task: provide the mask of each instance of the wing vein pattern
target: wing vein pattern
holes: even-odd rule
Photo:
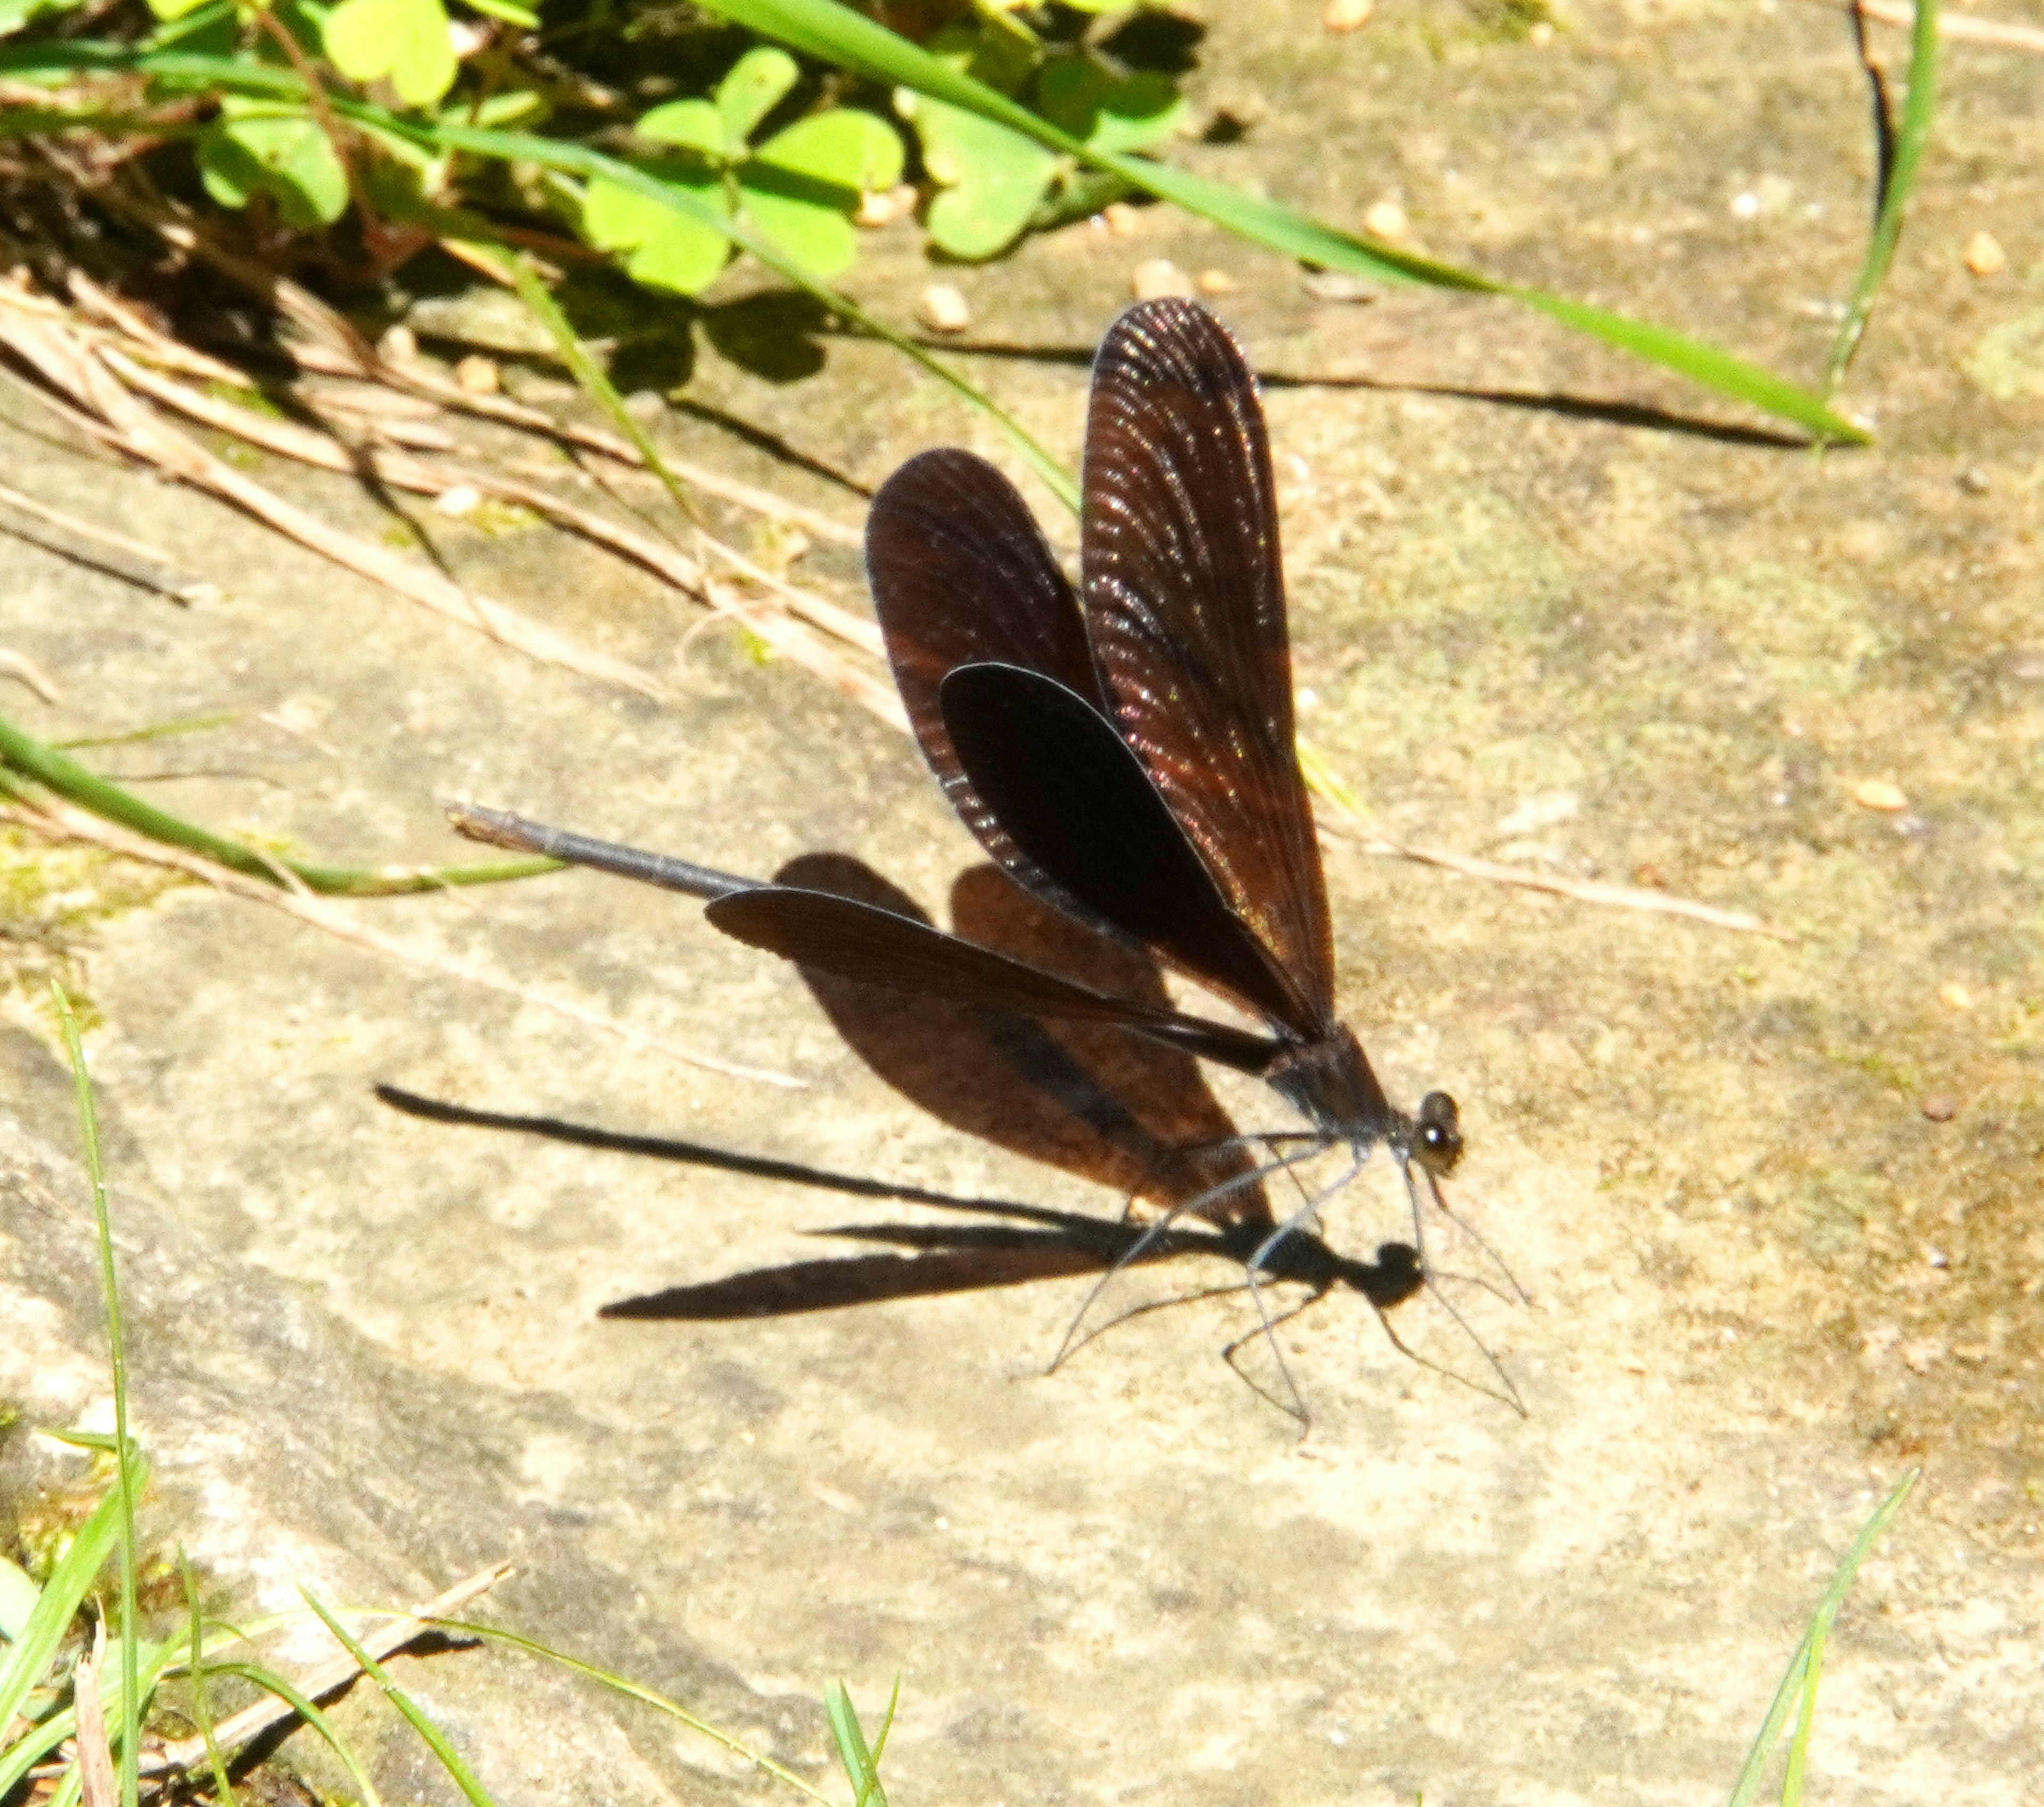
[[[1332,937],[1312,817],[1296,755],[1290,663],[1271,464],[1254,378],[1232,337],[1201,309],[1171,300],[1128,310],[1103,341],[1095,367],[1084,464],[1082,564],[1085,629],[1112,717],[1234,910],[1282,973],[1289,994],[1276,1018],[1304,1039],[1317,1039],[1334,1021]]]

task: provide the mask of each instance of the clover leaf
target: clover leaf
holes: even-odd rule
[[[732,154],[741,153],[753,130],[793,88],[799,75],[799,68],[792,56],[774,47],[760,47],[747,52],[723,78],[716,90],[715,107],[724,126],[723,148]]]
[[[900,136],[882,118],[859,109],[832,108],[797,120],[754,148],[748,137],[793,88],[800,71],[793,58],[775,48],[749,51],[726,75],[711,98],[678,100],[651,109],[636,122],[636,136],[684,153],[638,166],[728,218],[740,216],[810,274],[824,279],[843,271],[856,257],[856,235],[851,220],[863,192],[893,186],[901,178],[904,153]],[[729,243],[709,226],[615,183],[598,177],[588,183],[582,202],[583,236],[600,248],[624,252],[626,269],[638,281],[693,294],[707,287],[728,261]]]
[[[220,113],[200,136],[197,154],[202,179],[209,195],[221,205],[239,209],[259,191],[271,195],[284,223],[302,231],[333,223],[345,211],[350,198],[345,169],[324,130],[304,108],[280,102],[224,97]]]
[[[1169,76],[1144,71],[1117,78],[1088,59],[1067,58],[1047,66],[1038,79],[1038,109],[1044,117],[1094,149],[1119,152],[1144,148],[1171,133],[1185,115],[1186,102]]]
[[[948,255],[970,260],[988,258],[1005,249],[1035,220],[1055,183],[1070,183],[1074,160],[1047,150],[1034,140],[974,113],[905,90],[897,95],[897,106],[912,122],[922,146],[924,168],[939,189],[927,210],[925,225],[933,241]],[[1085,56],[1069,56],[1051,61],[1036,75],[1037,109],[1047,121],[1095,148],[1122,152],[1146,148],[1173,131],[1183,116],[1185,103],[1170,78],[1149,72],[1117,76]]]
[[[459,70],[444,0],[341,0],[324,21],[322,33],[328,59],[350,79],[367,83],[387,75],[400,98],[410,106],[425,106],[440,100],[451,87]]]
[[[891,188],[901,178],[905,156],[900,136],[871,113],[851,109],[833,109],[799,120],[768,140],[736,171],[741,208],[747,217],[813,276],[831,278],[849,267],[856,257],[856,233],[851,219],[863,192]]]
[[[897,105],[905,105],[922,146],[924,167],[939,190],[926,210],[925,229],[940,248],[954,257],[975,260],[993,256],[1021,235],[1061,166],[1059,156],[1027,136],[979,115],[923,95],[903,95]]]
[[[722,113],[713,101],[701,99],[688,99],[667,103],[642,115],[634,129],[636,135],[650,140],[697,151],[709,160],[720,160],[728,146]]]
[[[75,10],[83,0],[0,0],[0,37],[8,37],[24,29],[33,18],[44,13]]]
[[[729,241],[713,228],[620,184],[599,179],[588,183],[582,207],[582,233],[596,248],[624,252],[627,272],[641,283],[691,295],[701,292],[721,272],[730,256]],[[734,210],[720,175],[698,163],[673,160],[640,167],[717,214],[729,218]]]

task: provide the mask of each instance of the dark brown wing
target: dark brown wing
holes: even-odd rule
[[[883,485],[871,505],[865,538],[869,579],[897,687],[925,758],[961,819],[991,857],[1028,888],[1098,932],[1113,932],[1024,857],[966,778],[955,752],[936,698],[943,677],[961,664],[992,660],[1043,672],[1104,707],[1076,597],[1024,499],[998,469],[971,453],[950,448],[925,452],[903,464]]]
[[[1286,974],[1302,1014],[1285,1021],[1310,1040],[1333,1019],[1333,949],[1317,840],[1295,749],[1290,663],[1272,472],[1255,381],[1233,338],[1197,304],[1170,299],[1129,308],[1108,331],[1096,359],[1085,445],[1082,557],[1085,625],[1114,720],[1235,912]]]
[[[1024,1015],[1106,1021],[1252,1074],[1261,1074],[1278,1049],[1270,1039],[1166,1009],[1106,996],[943,932],[924,923],[833,894],[769,885],[730,894],[710,902],[705,913],[712,925],[736,939],[794,962],[863,982],[940,998],[966,1007],[1009,1011]]]
[[[1026,858],[1084,906],[1147,948],[1249,1010],[1290,1026],[1304,1011],[1282,971],[1230,905],[1128,744],[1091,703],[1047,675],[1007,664],[980,663],[959,667],[942,684],[940,701],[949,735],[974,786]]]

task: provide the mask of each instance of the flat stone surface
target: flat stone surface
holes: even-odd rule
[[[1270,379],[1304,736],[1405,840],[1753,911],[1793,943],[1524,893],[1362,854],[1327,852],[1347,1018],[1396,1097],[1461,1099],[1471,1150],[1453,1197],[1533,1295],[1453,1294],[1530,1408],[1524,1419],[1400,1351],[1346,1288],[1283,1326],[1286,1359],[1313,1412],[1304,1444],[1217,1358],[1255,1321],[1230,1292],[1118,1326],[1043,1374],[1090,1280],[1067,1277],[731,1321],[600,1317],[606,1305],[900,1243],[817,1240],[839,1227],[986,1227],[870,1186],[1112,1217],[1085,1140],[992,1091],[999,1063],[721,939],[686,900],[584,875],[350,907],[389,935],[802,1089],[729,1078],[404,963],[254,904],[63,867],[137,1322],[139,1424],[164,1478],[152,1520],[226,1592],[411,1600],[502,1552],[503,1621],[672,1691],[820,1775],[827,1742],[813,1701],[842,1676],[876,1708],[898,1674],[888,1772],[899,1799],[1689,1801],[1727,1787],[1834,1563],[1908,1467],[1926,1483],[1863,1572],[1829,1650],[1814,1756],[1828,1799],[2023,1798],[2040,1710],[2038,743],[2043,398],[2003,379],[2038,293],[2034,60],[1954,44],[1948,94],[1893,275],[1842,404],[1876,420],[1881,441],[1819,457],[1763,422],[1505,305],[1418,291],[1330,301],[1283,261],[1147,209],[1120,239],[1089,226],[1032,243],[1012,260],[947,273],[978,321],[962,366],[1062,452],[1075,452],[1085,359],[1141,262],[1228,271],[1219,304]],[[671,705],[624,696],[494,646],[340,573],[209,503],[53,444],[31,404],[9,396],[5,479],[58,506],[116,518],[228,589],[188,610],[17,547],[0,642],[63,686],[53,707],[9,686],[10,717],[53,739],[238,711],[230,727],[88,755],[167,807],[312,857],[465,858],[436,800],[468,796],[761,876],[805,852],[866,861],[942,921],[974,849],[894,732],[584,546],[417,516],[456,575],[602,649],[647,665]],[[1870,156],[1865,87],[1843,20],[1816,8],[1585,7],[1543,48],[1474,29],[1467,12],[1324,37],[1316,7],[1216,8],[1193,90],[1260,116],[1241,144],[1172,153],[1342,221],[1396,198],[1436,252],[1708,337],[1785,372],[1819,369],[1863,242]],[[932,443],[969,442],[1012,466],[934,385],[882,347],[825,334],[817,375],[775,381],[696,346],[672,441],[836,513]],[[67,1098],[33,994],[10,1004],[16,1159],[62,1207],[6,1196],[10,1324],[0,1397],[67,1423],[103,1398]],[[653,1720],[470,1654],[414,1666],[446,1699],[501,1799],[600,1799],[590,1767],[617,1759],[617,1799],[770,1793]],[[1374,1171],[1331,1209],[1329,1237],[1354,1257],[1408,1233],[1403,1200]],[[906,320],[928,274],[906,232],[876,240],[852,286]],[[1421,1355],[1484,1378],[1436,1303],[1389,1322]],[[371,535],[381,505],[305,475],[263,475]],[[855,561],[820,550],[798,569],[862,606]],[[1962,259],[1991,229],[2008,267],[1973,276]],[[1216,1094],[1252,1127],[1268,1102],[1221,1078]]]

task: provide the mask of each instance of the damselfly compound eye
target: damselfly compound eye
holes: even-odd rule
[[[1463,1148],[1456,1104],[1450,1095],[1438,1091],[1427,1094],[1422,1102],[1418,1117],[1414,1155],[1425,1170],[1438,1177],[1450,1172],[1460,1159]]]

